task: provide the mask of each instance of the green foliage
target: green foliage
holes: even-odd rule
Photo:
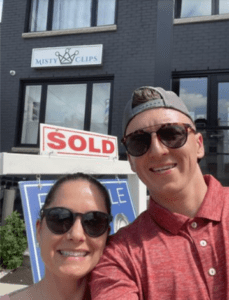
[[[4,268],[10,269],[14,269],[22,265],[23,258],[23,254],[26,249],[27,245],[27,241],[25,233],[25,225],[24,221],[20,218],[20,214],[15,210],[11,215],[6,218],[6,222],[4,226],[0,226],[0,265]]]

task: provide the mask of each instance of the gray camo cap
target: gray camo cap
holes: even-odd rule
[[[125,108],[124,112],[122,125],[123,135],[125,135],[125,131],[130,121],[138,114],[145,111],[150,109],[161,108],[163,107],[177,110],[189,117],[193,123],[193,120],[189,113],[189,112],[182,99],[175,94],[175,93],[171,91],[167,91],[159,87],[144,86],[139,88],[134,91],[131,98],[128,102]],[[149,90],[147,91],[151,92],[143,96],[145,102],[144,102],[133,107],[133,101],[136,95],[143,94],[140,92],[145,90]],[[154,98],[156,93],[156,99]],[[154,93],[154,97],[152,96]]]

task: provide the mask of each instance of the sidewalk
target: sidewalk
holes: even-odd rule
[[[20,285],[12,284],[1,283],[0,281],[0,296],[2,296],[6,294],[8,294],[14,291],[21,289],[28,286],[24,285]]]
[[[22,266],[14,270],[4,270],[0,271],[0,296],[7,294],[16,290],[21,289],[29,285],[33,284],[32,271],[31,272],[30,257],[27,255],[25,255],[23,261]]]

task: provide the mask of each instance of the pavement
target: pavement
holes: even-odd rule
[[[31,267],[29,254],[27,250],[24,254],[22,266],[18,267],[17,269],[11,270],[0,270],[0,296],[4,295],[17,290],[21,289],[30,285],[33,284],[33,280]]]

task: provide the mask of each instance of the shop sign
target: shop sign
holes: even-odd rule
[[[79,156],[92,158],[96,158],[117,159],[118,157],[117,137],[113,136],[107,135],[91,132],[62,127],[44,124],[40,124],[40,154],[49,155],[58,155]]]
[[[33,49],[32,51],[31,68],[60,67],[81,66],[102,65],[102,58],[103,44],[97,45],[72,46],[60,47],[38,48]]]

